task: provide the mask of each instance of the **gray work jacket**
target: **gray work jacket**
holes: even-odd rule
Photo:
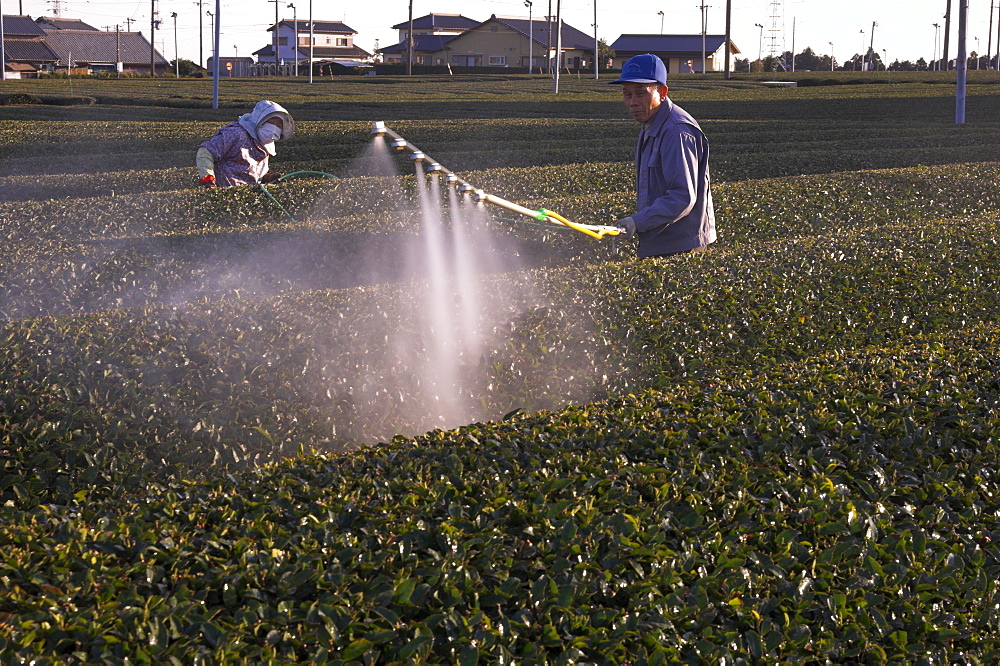
[[[714,212],[710,185],[708,141],[695,119],[668,98],[663,101],[653,118],[645,123],[635,152],[637,211],[632,216],[636,224],[640,258],[687,251],[716,241]]]

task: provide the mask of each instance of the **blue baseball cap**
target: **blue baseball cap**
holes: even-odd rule
[[[622,68],[622,72],[620,78],[611,82],[612,84],[631,83],[657,83],[661,85],[667,85],[667,73],[665,65],[657,55],[647,53],[635,56],[626,61]]]

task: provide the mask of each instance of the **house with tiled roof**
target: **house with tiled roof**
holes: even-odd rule
[[[450,65],[476,67],[502,67],[529,68],[529,53],[532,68],[545,67],[548,44],[555,50],[558,37],[556,24],[541,20],[517,17],[499,17],[493,14],[490,18],[449,41],[446,47],[447,61]],[[593,37],[564,22],[561,29],[561,47],[560,68],[580,69],[592,67],[595,47]]]
[[[150,74],[151,56],[156,75],[163,75],[169,67],[169,61],[156,50],[151,50],[150,43],[140,32],[104,31],[96,30],[82,22],[74,22],[64,19],[57,22],[39,20],[39,25],[46,31],[45,41],[59,58],[55,70],[71,66],[74,72],[99,73],[114,73],[119,70],[117,63],[121,63],[121,72],[132,74]],[[78,27],[60,27],[61,25],[72,26]]]
[[[53,68],[59,59],[57,54],[45,42],[45,31],[28,16],[16,15],[4,15],[4,67],[3,78],[21,78],[27,76],[36,76],[38,71]]]
[[[455,37],[479,25],[479,21],[457,14],[432,13],[413,20],[413,63],[420,65],[443,65],[447,63],[446,54],[447,44]],[[407,21],[393,26],[399,33],[399,43],[379,49],[384,62],[393,63],[408,62],[409,48],[408,37],[411,23]]]
[[[610,46],[615,53],[614,68],[620,69],[626,60],[636,55],[650,53],[659,56],[666,66],[668,73],[693,73],[702,71],[702,53],[703,43],[701,34],[623,34]],[[706,35],[704,40],[705,58],[705,72],[723,71],[725,64],[726,35]],[[738,54],[742,52],[730,41],[730,54]]]
[[[272,42],[252,54],[262,63],[293,64],[298,61],[301,67],[309,63],[311,44],[313,61],[319,63],[356,61],[367,62],[373,55],[354,44],[354,37],[358,32],[339,21],[315,21],[311,26],[308,20],[291,20],[285,19],[267,29],[272,35]],[[275,56],[273,33],[277,30],[277,60]]]

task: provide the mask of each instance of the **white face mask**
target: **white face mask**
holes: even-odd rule
[[[271,143],[279,139],[282,133],[282,129],[271,123],[265,123],[257,128],[257,136],[262,144],[266,144]]]

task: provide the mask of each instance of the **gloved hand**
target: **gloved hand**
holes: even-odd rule
[[[205,188],[213,188],[218,187],[214,175],[207,175],[199,181],[200,185]]]
[[[636,225],[632,217],[626,217],[617,221],[614,225],[624,230],[621,236],[627,239],[634,237],[637,231]]]
[[[270,183],[277,182],[281,178],[282,174],[275,172],[270,172],[261,177],[261,183]]]

